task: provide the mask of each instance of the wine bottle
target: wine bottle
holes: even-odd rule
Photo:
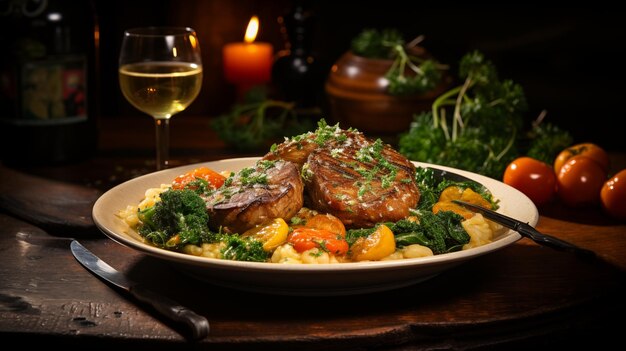
[[[313,22],[314,18],[311,12],[307,10],[305,2],[299,0],[294,2],[292,10],[287,14],[278,18],[285,43],[285,49],[279,52],[272,68],[272,81],[277,87],[282,99],[295,102],[299,108],[310,108],[318,106],[318,94],[322,89],[324,76],[320,66],[312,52],[312,42]]]
[[[5,0],[0,3],[0,44],[4,51],[0,58],[0,156],[3,164],[28,165],[49,165],[83,160],[94,154],[97,144],[96,68],[98,53],[98,30],[97,19],[93,3],[89,0],[72,1],[56,0]]]

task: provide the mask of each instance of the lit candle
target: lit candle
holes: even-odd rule
[[[269,82],[271,78],[271,69],[273,62],[273,48],[271,44],[262,42],[254,42],[258,33],[259,25],[258,16],[253,16],[248,25],[244,39],[245,42],[230,43],[224,46],[223,51],[223,61],[226,80],[231,83],[239,86],[240,88]]]

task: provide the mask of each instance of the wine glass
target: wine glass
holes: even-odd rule
[[[154,117],[156,128],[156,166],[158,170],[167,168],[169,163],[169,119],[175,114],[182,111],[190,105],[200,92],[202,81],[202,67],[199,43],[196,33],[192,28],[184,27],[148,27],[129,29],[124,32],[119,59],[119,79],[121,90],[126,99],[136,108]]]

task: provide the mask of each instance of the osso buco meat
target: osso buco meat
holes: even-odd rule
[[[415,180],[415,167],[411,162],[388,145],[379,140],[374,141],[365,137],[362,133],[352,130],[344,130],[336,126],[323,125],[316,131],[286,140],[264,156],[263,160],[287,160],[296,164],[300,169],[307,197],[305,201],[307,206],[318,211],[330,213],[341,219],[344,224],[351,228],[362,228],[371,227],[380,222],[397,221],[409,215],[409,209],[416,207],[420,197],[420,193]]]
[[[227,180],[224,186],[210,196],[206,200],[210,221],[210,226],[214,229],[221,227],[225,231],[235,233],[242,233],[246,230],[273,218],[282,218],[289,219],[299,211],[303,204],[303,185],[298,168],[291,162],[281,160],[277,161],[260,161],[253,167],[244,168]]]

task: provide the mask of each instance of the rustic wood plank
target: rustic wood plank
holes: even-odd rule
[[[65,232],[69,229],[73,230],[75,234],[89,232],[94,232],[95,227],[91,215],[91,208],[101,194],[99,190],[82,186],[48,179],[23,173],[0,165],[0,208],[16,216],[47,229],[52,232],[59,233]]]
[[[624,295],[626,283],[623,272],[601,261],[590,262],[580,261],[571,255],[523,242],[486,256],[478,258],[421,284],[382,293],[340,297],[298,297],[263,295],[225,289],[192,279],[163,261],[145,256],[105,238],[80,240],[83,244],[113,266],[128,273],[130,277],[180,302],[208,318],[212,328],[210,337],[200,343],[217,349],[232,346],[284,349],[312,349],[323,346],[328,349],[356,349],[382,345],[399,347],[408,343],[437,347],[518,343],[562,334],[572,338],[571,331],[597,325],[624,312],[624,304],[612,304]],[[90,343],[94,337],[108,345],[153,343],[156,348],[166,345],[189,346],[184,337],[149,309],[139,305],[86,271],[72,256],[69,250],[69,239],[54,237],[33,226],[5,215],[0,215],[0,252],[0,332],[9,338],[40,338],[57,343]]]
[[[614,219],[605,214],[600,207],[582,208],[567,208],[557,203],[553,203],[540,209],[541,216],[537,228],[546,233],[551,233],[565,240],[598,253],[601,258],[614,265],[626,271],[626,228],[626,222]]]

